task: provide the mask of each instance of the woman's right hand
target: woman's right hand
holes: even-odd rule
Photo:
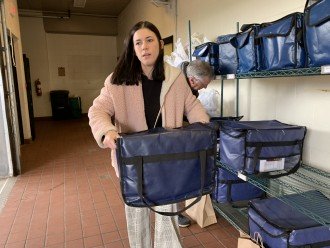
[[[111,149],[115,149],[117,148],[116,143],[117,138],[121,138],[120,137],[117,131],[111,130],[107,132],[104,137],[103,142],[104,146]]]

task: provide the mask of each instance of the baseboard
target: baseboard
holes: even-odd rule
[[[34,117],[34,120],[39,121],[46,121],[53,120],[52,116],[45,116],[43,117]]]
[[[24,144],[31,144],[33,142],[32,138],[28,138],[30,139],[24,139]]]
[[[52,116],[44,116],[42,117],[34,117],[34,120],[39,121],[47,121],[54,120]],[[82,118],[86,118],[88,117],[88,113],[82,113],[81,116]],[[74,118],[70,119],[70,118],[66,120],[74,120]]]

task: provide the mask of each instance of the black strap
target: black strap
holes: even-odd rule
[[[330,240],[327,241],[319,242],[311,244],[302,245],[288,245],[289,248],[322,248],[330,246]],[[289,242],[287,243],[289,244]]]
[[[287,33],[283,34],[261,34],[263,35],[258,34],[256,37],[256,38],[260,38],[264,37],[269,38],[281,37],[285,37],[289,35],[293,27],[294,28],[296,25],[296,17],[295,15],[299,12],[295,12],[295,13],[290,14],[279,19],[273,22],[265,23],[260,24],[260,27],[263,28],[267,27],[283,20],[288,18],[292,18],[291,19],[290,27]]]
[[[140,198],[145,205],[147,207],[154,212],[162,215],[169,216],[174,216],[179,214],[185,211],[192,206],[198,202],[201,198],[203,194],[203,190],[205,181],[205,173],[206,167],[207,153],[206,149],[198,152],[194,152],[194,154],[198,153],[200,161],[201,177],[201,184],[200,193],[198,197],[191,203],[187,206],[178,211],[174,212],[164,212],[158,211],[152,208],[147,202],[147,200],[143,194],[143,164],[146,162],[145,159],[149,160],[148,159],[153,156],[143,157],[138,157],[138,159],[136,165],[138,180],[137,178],[138,189],[138,193],[140,197]],[[181,153],[178,155],[182,155],[185,153],[181,154]],[[167,157],[169,156],[168,154]]]
[[[243,33],[244,32],[248,30],[249,29],[251,29],[256,26],[257,26],[261,25],[257,23],[254,23],[250,24],[243,24],[240,29]]]
[[[258,161],[261,151],[262,147],[261,145],[258,145],[255,150],[254,156],[253,159],[253,164],[252,162],[254,172],[256,172],[256,168]]]
[[[227,198],[229,203],[232,203],[233,201],[231,195],[231,191],[232,185],[233,184],[229,183],[227,185]]]
[[[284,146],[289,146],[302,144],[304,142],[301,140],[296,140],[294,141],[287,141],[269,142],[246,142],[246,146],[249,147],[259,147],[259,146],[263,147],[267,147]]]
[[[271,142],[246,142],[246,146],[249,147],[256,147],[253,158],[253,160],[252,164],[254,172],[259,176],[263,176],[265,175],[269,178],[276,178],[296,172],[299,168],[300,162],[289,171],[285,173],[274,174],[272,175],[268,173],[258,173],[256,169],[257,164],[259,159],[262,147],[266,147],[283,146],[300,145],[302,151],[302,148],[303,140],[297,140],[295,141],[291,141]]]
[[[310,17],[313,6],[318,4],[318,3],[322,1],[320,1],[314,2],[316,3],[309,4],[310,1],[308,0],[306,2],[304,11],[305,15],[305,24],[306,26],[313,27],[313,26],[317,27],[324,24],[326,22],[330,20],[330,15],[329,15],[322,19],[320,19],[315,23],[310,24]]]
[[[247,182],[241,179],[237,179],[239,180],[219,180],[219,183],[224,184],[233,184],[243,183]]]
[[[142,156],[138,156],[125,158],[122,158],[122,163],[127,165],[128,164],[137,164],[141,161],[141,157],[143,157],[143,163],[147,163],[164,162],[174,160],[187,160],[197,158],[199,157],[199,153],[198,151],[196,152],[186,152],[182,153],[162,154],[152,155]],[[215,155],[215,152],[214,148],[209,148],[211,149],[203,150],[206,152],[206,156],[210,156]]]

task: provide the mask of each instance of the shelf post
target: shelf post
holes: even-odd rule
[[[239,116],[239,79],[236,79],[236,116]]]
[[[220,106],[220,117],[223,117],[223,98],[224,94],[223,96],[224,84],[224,79],[222,75],[221,78],[221,91]]]
[[[239,80],[240,79],[236,78],[236,116],[239,116]],[[236,24],[237,34],[239,31],[239,22],[236,22]]]
[[[192,50],[191,35],[191,23],[189,19],[188,24],[188,28],[189,42],[189,59],[191,63],[192,60]]]

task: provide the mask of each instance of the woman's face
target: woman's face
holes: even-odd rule
[[[136,55],[140,61],[141,63],[142,69],[153,68],[158,57],[160,50],[160,46],[159,42],[155,33],[150,30],[146,28],[143,28],[136,31],[133,36],[133,40],[134,50]]]

